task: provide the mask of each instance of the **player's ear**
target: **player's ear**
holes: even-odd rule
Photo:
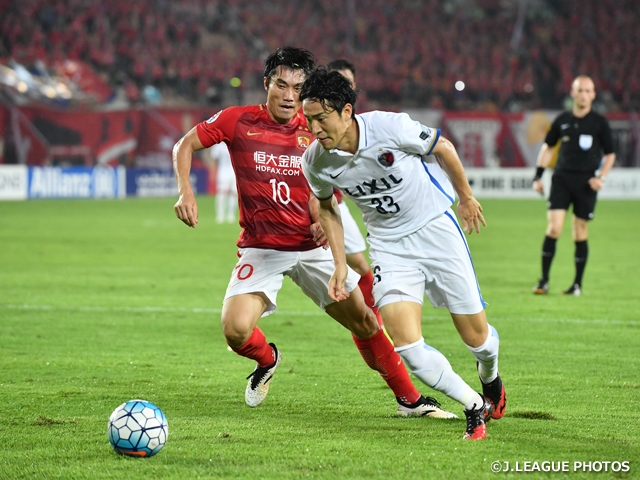
[[[346,122],[347,121],[352,117],[353,106],[351,104],[347,103],[343,108],[342,113],[343,120]]]
[[[268,77],[264,77],[263,80],[264,87],[266,91],[268,91],[269,81]]]

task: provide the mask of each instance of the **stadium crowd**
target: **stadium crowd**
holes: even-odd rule
[[[634,60],[634,50],[640,43],[640,13],[633,0],[528,0],[525,11],[519,12],[520,2],[504,2],[500,0],[352,0],[243,2],[239,0],[113,0],[105,3],[94,0],[0,0],[0,64],[18,63],[32,70],[38,61],[50,68],[67,59],[88,62],[110,85],[125,92],[130,102],[139,101],[146,86],[155,88],[165,101],[223,103],[231,78],[238,77],[235,92],[241,95],[262,88],[262,63],[267,53],[284,44],[309,48],[324,63],[336,58],[348,58],[357,66],[360,89],[366,91],[368,107],[423,107],[513,111],[528,108],[561,108],[573,77],[580,72],[593,76],[603,105],[608,111],[640,109],[640,64]],[[456,82],[465,82],[464,91],[455,89]]]

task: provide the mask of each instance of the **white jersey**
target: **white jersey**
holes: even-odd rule
[[[424,126],[403,113],[373,111],[356,116],[359,129],[359,145],[355,155],[336,149],[326,150],[315,140],[304,153],[302,165],[304,173],[316,198],[325,199],[332,197],[334,185],[357,204],[363,213],[363,218],[368,231],[373,237],[395,240],[417,231],[451,207],[455,198],[455,192],[447,176],[434,158],[428,159],[440,136],[440,130]]]

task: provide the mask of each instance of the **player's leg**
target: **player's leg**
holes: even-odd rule
[[[578,296],[582,294],[582,280],[587,261],[589,251],[588,246],[588,223],[594,216],[597,193],[588,186],[582,189],[577,188],[575,193],[574,204],[574,212],[572,226],[572,233],[575,246],[574,263],[575,261],[575,276],[572,285],[562,294]],[[588,184],[588,178],[584,183]]]
[[[327,288],[334,266],[331,253],[322,249],[301,253],[301,263],[288,273],[294,282],[301,287],[302,291],[333,318],[350,331],[355,344],[366,364],[378,372],[395,394],[398,405],[398,413],[407,416],[428,416],[450,418],[450,414],[440,409],[437,401],[423,397],[411,382],[408,373],[390,341],[378,324],[372,311],[366,305],[361,291],[357,286],[357,274],[350,269],[346,287],[350,294],[349,299],[336,303],[329,297]]]
[[[562,294],[578,296],[582,294],[582,280],[588,256],[588,221],[578,217],[574,213],[573,220],[572,230],[575,247],[574,261],[575,263],[575,276],[572,285]]]
[[[542,247],[541,258],[541,267],[542,271],[541,276],[537,284],[533,290],[533,294],[548,294],[549,275],[552,262],[555,255],[557,239],[561,236],[566,215],[567,210],[571,202],[571,194],[569,188],[566,183],[564,176],[555,173],[552,178],[552,183],[549,198],[549,205],[547,213],[547,227]]]
[[[216,223],[224,223],[225,221],[226,212],[229,199],[226,190],[218,189],[216,193],[215,199],[216,205]]]
[[[234,269],[223,303],[222,316],[222,329],[229,347],[239,355],[254,360],[257,364],[253,372],[247,377],[249,381],[245,393],[246,404],[252,407],[258,406],[265,398],[268,392],[271,379],[281,360],[281,355],[274,343],[268,343],[264,334],[257,325],[260,318],[275,311],[277,294],[282,285],[283,273],[278,273],[287,268],[296,256],[290,252],[276,252],[272,250],[250,249],[241,249],[239,261]]]
[[[410,372],[430,387],[443,393],[463,405],[466,410],[483,405],[483,398],[457,374],[453,370],[449,362],[443,354],[436,349],[426,344],[422,335],[421,323],[422,305],[407,296],[401,296],[409,300],[396,301],[388,295],[386,299],[394,302],[384,304],[380,309],[388,332],[394,341],[395,349],[401,356]]]
[[[238,201],[237,192],[234,190],[230,190],[227,202],[226,223],[235,223],[237,220]]]
[[[372,309],[380,326],[383,326],[382,320],[377,307],[375,307],[375,302],[372,291],[374,280],[369,264],[364,254],[366,250],[366,244],[357,224],[346,204],[343,202],[339,204],[344,233],[344,239],[347,264],[361,276],[358,285],[364,296],[365,301],[368,307]]]
[[[493,407],[492,418],[501,419],[506,410],[506,393],[498,371],[499,337],[497,330],[487,323],[486,312],[483,310],[475,314],[451,314],[455,326],[461,338],[471,352],[475,356],[478,373],[483,389],[483,393],[491,402]]]

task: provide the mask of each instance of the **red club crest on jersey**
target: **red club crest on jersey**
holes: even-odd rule
[[[388,168],[392,166],[395,160],[393,153],[392,153],[388,151],[384,151],[378,155],[377,160],[383,167]]]
[[[223,111],[219,111],[212,117],[205,121],[209,124],[215,121],[219,116],[222,112]]]
[[[298,147],[304,150],[305,149],[310,145],[311,141],[311,137],[309,134],[303,133],[297,133],[297,143]]]

